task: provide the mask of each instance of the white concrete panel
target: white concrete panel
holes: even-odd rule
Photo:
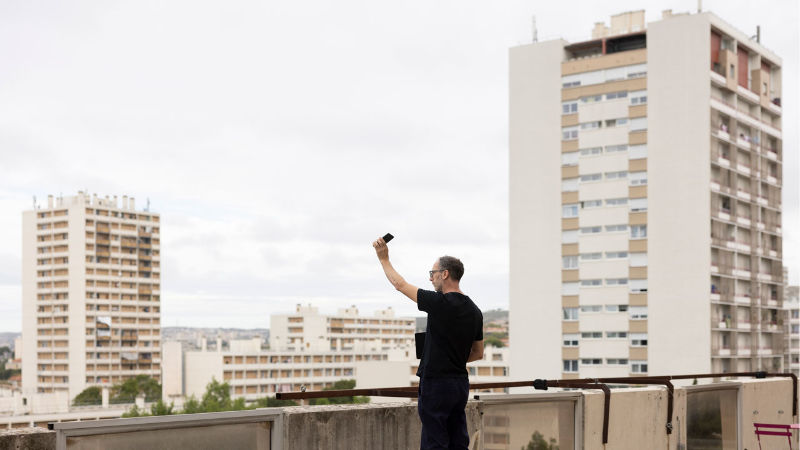
[[[622,99],[604,100],[600,102],[586,103],[578,103],[578,119],[580,123],[585,122],[620,118],[624,118],[628,117],[628,106],[629,102],[627,98]]]
[[[586,236],[581,236],[579,239],[579,251],[582,253],[601,252],[610,251],[626,251],[629,247],[629,238],[628,233],[601,233],[600,235]]]
[[[650,24],[648,31],[648,244],[649,374],[684,373],[704,373],[711,371],[710,312],[709,302],[710,264],[710,138],[710,117],[709,108],[710,88],[709,63],[710,25],[707,14],[680,16]],[[679,323],[681,332],[674,332]]]
[[[579,270],[581,280],[582,279],[609,278],[627,278],[629,273],[628,263],[627,259],[620,259],[611,261],[580,261]],[[617,288],[602,288],[605,289],[619,289]]]
[[[596,288],[592,287],[581,288],[579,292],[579,300],[581,305],[591,305],[622,304],[627,304],[628,300],[628,290],[627,286],[616,286],[612,287],[600,287]]]
[[[600,378],[621,377],[625,377],[629,376],[628,366],[580,366],[580,376],[587,378]]]
[[[605,154],[599,157],[595,156],[584,157],[579,159],[579,173],[581,174],[602,173],[610,171],[619,171],[628,170],[629,164],[628,156],[626,152],[613,152],[615,153]]]
[[[513,352],[510,357],[510,376],[515,379],[560,378],[562,369],[561,352],[561,126],[561,115],[552,113],[561,109],[561,62],[564,57],[564,41],[559,40],[514,47],[509,52],[509,137],[510,151],[509,155],[510,289],[510,341],[522,345],[535,341],[525,352]]]
[[[23,346],[22,369],[22,383],[23,393],[28,395],[36,392],[37,375],[36,356],[37,352],[36,343],[37,332],[36,303],[36,268],[36,211],[24,211],[22,217],[22,320],[22,336]]]
[[[616,198],[627,198],[629,194],[629,189],[627,179],[616,179],[612,181],[591,182],[579,184],[579,200],[585,200]],[[606,171],[627,170],[627,159],[626,164],[623,168],[593,172],[591,173],[605,173]],[[588,210],[583,210],[587,212]]]
[[[623,126],[613,128],[601,129],[589,131],[585,130],[580,130],[578,136],[579,144],[579,148],[586,148],[600,146],[627,144],[628,142],[628,127]]]

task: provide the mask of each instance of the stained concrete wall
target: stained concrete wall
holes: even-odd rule
[[[781,423],[796,423],[798,418],[792,415],[792,382],[788,379],[772,378],[764,380],[750,380],[675,388],[672,421],[673,432],[669,435],[666,428],[668,399],[666,388],[658,387],[613,390],[610,405],[609,437],[608,444],[602,444],[603,407],[604,395],[599,390],[583,390],[577,403],[575,439],[582,450],[617,450],[653,448],[672,450],[685,449],[687,444],[687,393],[708,390],[731,390],[736,393],[736,401],[721,407],[735,416],[737,427],[730,432],[738,436],[739,449],[758,448],[752,422]],[[283,441],[283,450],[301,450],[319,448],[334,450],[418,449],[421,428],[415,402],[388,404],[339,405],[283,408],[281,419],[275,425]],[[0,450],[55,449],[55,433],[39,428],[0,431]],[[481,443],[480,434],[484,432],[484,411],[489,411],[490,405],[481,401],[469,401],[467,408],[468,429],[473,443]],[[542,414],[548,416],[555,413],[528,399],[507,404],[517,407],[529,405],[531,415]],[[506,433],[513,439],[512,423],[504,426],[498,422],[487,425],[487,433]],[[785,438],[767,437],[769,446],[786,445]],[[562,435],[561,442],[563,450],[572,447]],[[487,443],[486,450],[500,448]],[[186,429],[175,429],[174,433],[185,433]],[[550,405],[558,399],[549,399],[545,404]],[[525,439],[531,436],[526,428]],[[564,400],[576,401],[574,396]],[[547,436],[558,434],[550,431]]]
[[[329,450],[375,450],[379,449],[394,450],[408,449],[414,450],[419,448],[421,426],[417,413],[416,403],[388,404],[342,405],[319,407],[298,407],[286,408],[283,422],[284,450],[300,450],[316,448],[323,448]],[[469,401],[466,411],[469,435],[475,440],[476,433],[481,427],[481,402]]]

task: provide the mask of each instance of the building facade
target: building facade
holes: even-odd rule
[[[597,25],[590,41],[574,43],[556,40],[520,46],[510,49],[510,335],[513,347],[525,346],[527,354],[512,353],[513,378],[563,378],[771,370],[783,369],[783,327],[779,326],[782,301],[781,187],[782,183],[781,86],[781,58],[711,13],[665,15],[645,27],[643,11],[612,16],[611,26]]]
[[[360,316],[356,306],[341,309],[334,315],[319,314],[318,308],[309,305],[305,306],[298,304],[292,314],[271,314],[270,325],[270,348],[274,350],[306,351],[351,350],[363,351],[369,349],[373,351],[384,350],[399,347],[413,347],[414,343],[415,321],[413,317],[398,318],[391,307],[384,310],[376,311],[373,317]]]
[[[800,286],[786,286],[784,297],[784,318],[785,340],[785,348],[784,371],[790,371],[800,378]]]
[[[136,210],[134,198],[122,197],[121,206],[116,198],[100,198],[79,192],[77,196],[48,198],[47,204],[23,212],[22,253],[22,295],[23,327],[22,388],[25,393],[46,393],[67,390],[71,398],[91,385],[109,385],[140,374],[160,379],[160,217],[157,213]]]

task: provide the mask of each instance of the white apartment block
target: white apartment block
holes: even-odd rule
[[[117,198],[100,198],[80,192],[75,196],[54,198],[49,196],[46,204],[23,213],[22,250],[22,294],[23,328],[22,387],[25,394],[46,393],[67,390],[70,399],[91,385],[109,385],[141,373],[159,379],[161,358],[160,331],[160,223],[158,214],[147,211],[136,211],[134,199],[122,196],[121,206]]]
[[[392,308],[376,311],[373,317],[360,316],[357,308],[353,306],[339,310],[336,315],[327,315],[319,314],[318,308],[309,305],[305,306],[297,304],[294,313],[272,315],[270,322],[270,348],[274,350],[307,351],[327,351],[331,350],[362,351],[369,349],[373,351],[386,350],[397,347],[414,347],[415,319],[411,317],[395,317]]]
[[[783,370],[783,328],[777,324],[782,304],[782,253],[781,198],[783,150],[781,128],[781,59],[767,48],[711,13],[673,15],[667,10],[661,20],[645,25],[642,11],[613,16],[610,28],[599,24],[590,41],[574,43],[556,40],[520,46],[510,49],[510,341],[514,348],[511,365],[513,379],[596,377],[770,370]]]
[[[180,342],[165,342],[163,372],[164,372],[163,395],[167,402],[188,396],[202,397],[207,384],[213,379],[230,383],[233,398],[241,397],[251,401],[280,392],[300,391],[303,386],[309,390],[322,390],[343,379],[355,379],[357,388],[414,386],[418,384],[416,372],[419,361],[415,357],[413,347],[400,347],[387,350],[298,350],[288,351],[270,350],[262,351],[257,340],[242,342],[232,341],[229,350],[218,344],[215,349],[203,348],[197,351],[182,351]],[[505,348],[486,347],[484,359],[468,364],[469,380],[474,383],[509,381],[508,372],[509,350]]]

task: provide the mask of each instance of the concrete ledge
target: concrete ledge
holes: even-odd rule
[[[304,407],[289,407],[284,409],[283,428],[283,440],[285,450],[295,450],[317,448],[332,450],[365,450],[384,449],[388,450],[403,449],[414,450],[419,448],[421,425],[418,416],[416,403],[404,403],[349,405],[339,405]],[[468,431],[472,439],[481,427],[481,415],[482,403],[470,400],[466,408]]]
[[[56,433],[43,428],[36,427],[34,428],[23,428],[0,431],[0,450],[50,450],[55,448],[56,444]]]

